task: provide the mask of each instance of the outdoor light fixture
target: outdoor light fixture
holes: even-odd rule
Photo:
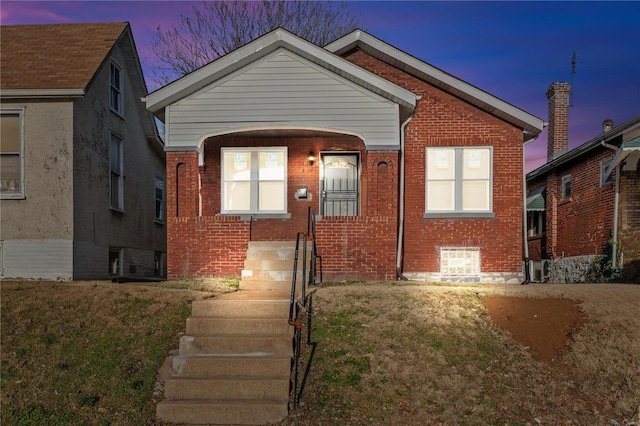
[[[307,160],[308,160],[310,166],[313,166],[316,159],[312,151],[311,151],[308,156]]]

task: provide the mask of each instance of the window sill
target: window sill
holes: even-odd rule
[[[22,200],[26,199],[26,196],[23,194],[14,194],[10,195],[6,194],[8,195],[0,195],[0,199],[3,200]]]
[[[109,209],[114,212],[122,214],[124,214],[124,210],[123,209],[111,206],[110,205]]]
[[[111,107],[110,106],[110,111],[123,120],[125,120],[125,118],[124,114]]]
[[[158,218],[154,219],[154,223],[159,225],[164,226],[165,222],[163,221],[165,220],[157,219]]]
[[[253,213],[246,214],[234,213],[219,213],[218,216],[236,216],[240,217],[240,220],[247,221],[265,219],[291,219],[291,213],[275,213],[271,214]]]
[[[439,213],[423,213],[423,219],[495,219],[495,213],[491,212],[485,212],[487,213],[479,212],[441,212]]]
[[[561,199],[558,205],[563,205],[569,203],[573,201],[573,198],[571,197],[567,197],[569,198],[565,198]]]

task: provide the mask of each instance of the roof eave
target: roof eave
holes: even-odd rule
[[[572,160],[594,149],[602,147],[602,142],[607,142],[621,135],[634,126],[640,125],[640,115],[639,115],[604,133],[599,135],[577,147],[533,170],[526,175],[526,180],[531,180],[536,178],[559,166]]]
[[[39,99],[62,98],[71,98],[82,97],[86,94],[84,89],[4,89],[0,91],[0,98],[5,99]]]
[[[361,49],[366,53],[397,67],[431,84],[516,126],[524,130],[529,136],[525,135],[524,143],[534,139],[543,129],[545,124],[543,120],[492,95],[394,47],[380,40],[361,30],[355,30],[325,47],[325,49],[335,54],[340,55],[357,47]]]

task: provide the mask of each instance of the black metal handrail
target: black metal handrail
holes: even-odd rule
[[[294,339],[294,354],[293,391],[294,408],[298,407],[301,391],[299,383],[301,340],[302,323],[298,319],[301,310],[306,310],[307,314],[307,345],[311,344],[312,312],[311,314],[312,300],[312,293],[307,294],[307,286],[316,284],[317,266],[316,259],[320,257],[320,264],[322,268],[322,258],[317,254],[316,235],[316,228],[315,211],[311,206],[308,210],[307,230],[297,232],[296,239],[290,301],[289,324],[295,326]],[[301,238],[304,242],[302,252],[303,260],[301,285],[301,299],[296,299],[298,264]],[[307,254],[309,241],[311,241],[311,266],[309,275],[307,278]],[[320,275],[322,281],[322,271]]]

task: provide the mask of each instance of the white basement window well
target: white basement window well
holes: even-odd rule
[[[254,148],[221,148],[222,167],[221,214],[250,215],[259,215],[281,217],[287,214],[287,147],[258,147]]]
[[[440,251],[440,271],[442,280],[461,281],[478,281],[480,273],[480,252],[479,248],[442,248]]]
[[[492,201],[493,173],[492,147],[427,147],[426,155],[425,218],[493,218]]]

